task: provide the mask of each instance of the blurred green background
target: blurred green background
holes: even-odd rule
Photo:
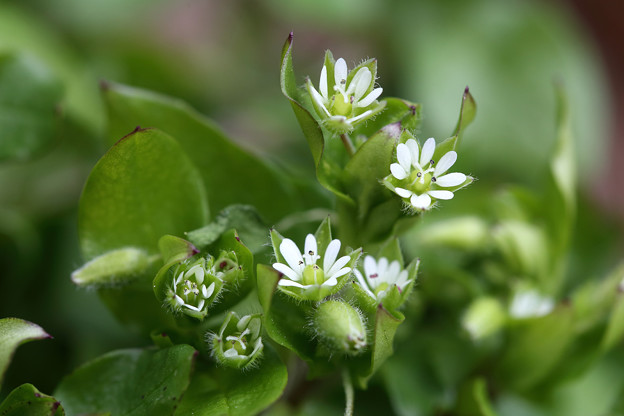
[[[481,215],[490,192],[510,182],[541,190],[541,179],[555,139],[555,82],[562,82],[569,97],[579,170],[580,206],[568,289],[607,272],[622,253],[622,241],[617,218],[605,214],[610,208],[597,204],[597,188],[605,183],[612,125],[610,88],[602,58],[585,24],[567,2],[472,0],[219,1],[109,0],[28,0],[0,2],[0,313],[0,317],[14,316],[38,323],[56,339],[26,345],[18,351],[2,388],[2,396],[21,383],[29,382],[50,393],[61,378],[79,364],[111,349],[150,344],[118,324],[100,303],[95,293],[76,290],[69,279],[70,272],[82,264],[77,242],[76,215],[80,191],[92,166],[105,151],[106,115],[99,93],[100,81],[115,81],[181,98],[218,122],[234,140],[305,175],[313,175],[312,160],[290,107],[279,91],[278,74],[281,46],[291,29],[295,35],[294,63],[297,74],[309,74],[316,84],[325,48],[346,59],[350,67],[367,57],[379,58],[378,82],[387,96],[399,96],[423,105],[424,120],[420,137],[446,138],[453,130],[464,88],[468,85],[478,104],[478,116],[463,140],[457,170],[474,175],[480,180],[469,189],[473,196],[460,196],[425,221],[436,222],[436,216],[470,213]],[[25,108],[25,115],[42,114],[43,124],[29,136],[21,133],[11,108]],[[33,140],[28,151],[16,151],[15,137]]]

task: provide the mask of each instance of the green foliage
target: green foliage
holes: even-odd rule
[[[109,412],[115,415],[143,415],[172,414],[178,405],[189,385],[196,350],[187,345],[177,345],[169,348],[158,350],[126,350],[114,351],[87,363],[63,379],[55,392],[55,396],[60,400],[68,414],[88,414]]]
[[[0,385],[14,353],[18,346],[26,342],[39,339],[52,338],[42,328],[37,325],[27,321],[15,318],[4,318],[0,320]]]
[[[60,402],[53,397],[44,394],[40,392],[31,384],[23,384],[12,391],[0,405],[0,413],[4,416],[64,416],[65,412]]]

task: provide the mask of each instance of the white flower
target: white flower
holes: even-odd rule
[[[408,276],[408,271],[402,269],[398,261],[395,260],[389,263],[387,258],[382,257],[377,261],[369,255],[364,258],[364,275],[358,270],[353,270],[360,285],[366,292],[369,296],[378,301],[382,300],[388,290],[395,284],[400,292],[411,282]]]
[[[417,141],[411,138],[404,143],[400,143],[397,147],[397,162],[390,165],[391,174],[398,186],[394,186],[393,191],[401,197],[408,200],[410,205],[419,210],[428,210],[432,205],[433,199],[440,199],[445,200],[452,199],[454,195],[452,191],[438,188],[445,188],[458,186],[464,183],[468,177],[464,174],[456,172],[445,174],[448,170],[457,160],[457,154],[454,150],[444,154],[437,163],[432,158],[435,152],[436,144],[434,138],[429,138],[425,143],[420,151]]]
[[[203,319],[207,314],[208,308],[215,299],[222,287],[223,283],[221,279],[215,275],[211,260],[206,266],[206,259],[202,258],[192,264],[182,263],[175,269],[167,297],[169,305],[176,311],[180,312],[199,319]]]
[[[360,67],[352,79],[348,81],[349,72],[344,58],[339,58],[334,65],[334,81],[331,90],[328,82],[328,70],[326,65],[322,67],[319,83],[320,94],[308,79],[307,86],[316,108],[320,116],[328,121],[330,125],[342,125],[346,129],[352,129],[354,124],[370,117],[380,109],[369,108],[384,91],[381,87],[370,90],[374,85],[375,79],[369,68],[365,66]]]
[[[351,271],[351,267],[345,267],[351,258],[348,256],[344,256],[337,259],[341,244],[337,239],[331,241],[327,247],[323,257],[322,265],[317,264],[320,258],[317,251],[317,241],[313,234],[307,234],[305,241],[305,249],[303,255],[299,250],[295,243],[286,237],[281,243],[279,249],[283,257],[287,264],[279,263],[274,263],[273,268],[283,274],[285,278],[280,279],[278,285],[284,287],[293,287],[307,289],[322,287],[334,287],[338,282],[338,278],[345,275]]]
[[[554,308],[555,304],[552,298],[542,296],[541,294],[534,290],[523,290],[515,293],[509,308],[509,312],[512,317],[520,319],[534,317],[539,317],[549,314]]]

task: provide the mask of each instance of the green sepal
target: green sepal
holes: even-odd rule
[[[0,415],[5,416],[64,416],[65,412],[60,402],[53,397],[42,393],[30,384],[23,384],[11,391],[0,405]]]
[[[176,263],[187,259],[199,253],[199,250],[190,242],[179,237],[170,235],[166,235],[159,238],[158,246],[163,260],[165,264]]]
[[[171,347],[175,345],[170,336],[165,332],[158,330],[154,330],[150,332],[150,337],[155,345],[159,348],[167,348]]]
[[[378,114],[373,118],[357,126],[353,133],[353,137],[362,137],[367,138],[372,136],[384,127],[389,125],[398,123],[402,129],[407,130],[413,133],[418,129],[422,120],[421,113],[422,105],[410,102],[401,98],[387,97],[382,100],[386,103],[382,113]]]
[[[125,247],[107,252],[94,258],[72,273],[71,278],[74,284],[81,287],[91,287],[116,286],[126,284],[142,277],[159,258],[157,255],[150,255],[143,249],[132,247]]]
[[[462,100],[460,110],[459,118],[455,129],[452,136],[457,136],[457,140],[459,141],[463,135],[464,130],[466,129],[468,125],[472,123],[476,115],[476,103],[473,97],[469,91],[467,86],[462,96]]]
[[[19,346],[29,341],[49,338],[53,338],[48,334],[39,326],[33,323],[17,318],[4,318],[0,320],[0,387],[5,373],[16,350]]]
[[[347,84],[349,84],[360,69],[366,67],[370,70],[372,77],[372,81],[370,85],[366,91],[362,96],[364,97],[370,93],[375,87],[375,81],[377,77],[377,58],[371,58],[364,61],[351,70],[349,72],[347,78]],[[331,92],[333,90],[333,86],[332,88]]]

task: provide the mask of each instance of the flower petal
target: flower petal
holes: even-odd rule
[[[446,190],[432,190],[427,193],[432,197],[438,199],[448,200],[453,198],[454,195],[453,192]]]
[[[405,179],[408,175],[406,171],[402,168],[400,164],[396,163],[394,163],[390,165],[390,169],[392,174],[395,178],[400,180]]]
[[[371,83],[372,79],[372,75],[370,71],[367,67],[361,67],[352,79],[347,92],[348,95],[354,94],[355,101],[359,101],[367,91]]]
[[[351,258],[348,256],[344,256],[340,258],[331,266],[330,270],[324,269],[326,276],[332,277],[338,270],[342,268],[349,262]]]
[[[326,106],[325,100],[311,84],[310,87],[310,91],[314,100],[318,107],[322,108],[325,113],[329,116],[330,114]]]
[[[215,282],[212,282],[207,289],[204,284],[203,286],[202,284],[202,292],[203,296],[207,299],[211,297],[214,292],[215,288]]]
[[[322,283],[321,286],[327,286],[331,287],[335,286],[338,282],[337,280],[337,276],[333,276]]]
[[[319,82],[319,86],[320,92],[322,96],[325,100],[329,100],[328,90],[327,73],[327,69],[325,65],[324,65],[322,69]]]
[[[273,268],[289,278],[290,279],[296,281],[300,281],[302,278],[301,274],[299,274],[286,265],[285,265],[281,263],[273,263]]]
[[[352,268],[348,267],[344,267],[333,274],[329,280],[332,279],[336,279],[350,272]]]
[[[334,70],[335,83],[338,88],[344,91],[345,86],[348,73],[347,70],[347,66],[345,61],[343,58],[339,58],[335,63]]]
[[[304,267],[303,258],[300,251],[296,245],[291,239],[285,238],[280,245],[280,251],[286,262],[287,262],[291,269],[300,274],[301,274]]]
[[[384,274],[384,279],[388,284],[396,283],[396,281],[401,269],[399,262],[395,260],[389,264],[388,270]]]
[[[435,150],[436,144],[434,138],[429,138],[423,146],[420,159],[420,165],[422,169],[425,166],[430,163],[430,161],[433,156]]]
[[[376,88],[372,91],[365,97],[357,103],[358,107],[366,107],[373,103],[382,93],[383,92],[383,88],[379,87],[380,88]]]
[[[375,296],[369,287],[359,270],[355,269],[354,271],[357,281],[359,285],[367,294],[373,298],[375,298]]]
[[[305,286],[297,282],[287,279],[280,279],[278,283],[279,286],[290,287],[306,288],[308,286]]]
[[[427,209],[430,207],[431,203],[431,197],[427,194],[418,195],[414,194],[411,198],[410,201],[411,205],[418,209]]]
[[[401,167],[407,172],[409,172],[411,163],[411,154],[409,149],[407,145],[403,143],[399,143],[397,146],[397,160]]]
[[[466,174],[455,172],[453,173],[447,174],[436,178],[435,184],[442,187],[451,187],[459,185],[465,182],[466,178]]]
[[[317,259],[321,256],[318,255],[317,243],[316,239],[313,234],[308,234],[305,240],[303,257],[305,260],[306,265],[315,264]]]
[[[408,148],[409,148],[411,156],[411,160],[414,167],[417,167],[419,154],[419,147],[417,142],[413,139],[408,139],[405,143]]]
[[[370,276],[378,273],[378,270],[377,263],[373,257],[369,255],[367,255],[364,260],[364,269],[367,280],[371,277]]]
[[[395,194],[396,193],[403,198],[408,198],[414,194],[410,191],[406,189],[397,187],[397,188],[394,189]]]
[[[441,157],[436,166],[434,172],[434,176],[442,175],[444,173],[456,162],[457,158],[457,153],[454,151],[449,151]]]
[[[355,117],[350,118],[346,120],[348,124],[349,123],[353,123],[367,117],[372,114],[372,110],[368,110]]]
[[[323,264],[323,269],[326,273],[334,264],[339,252],[341,246],[341,242],[337,239],[333,239],[328,245],[324,255]]]

